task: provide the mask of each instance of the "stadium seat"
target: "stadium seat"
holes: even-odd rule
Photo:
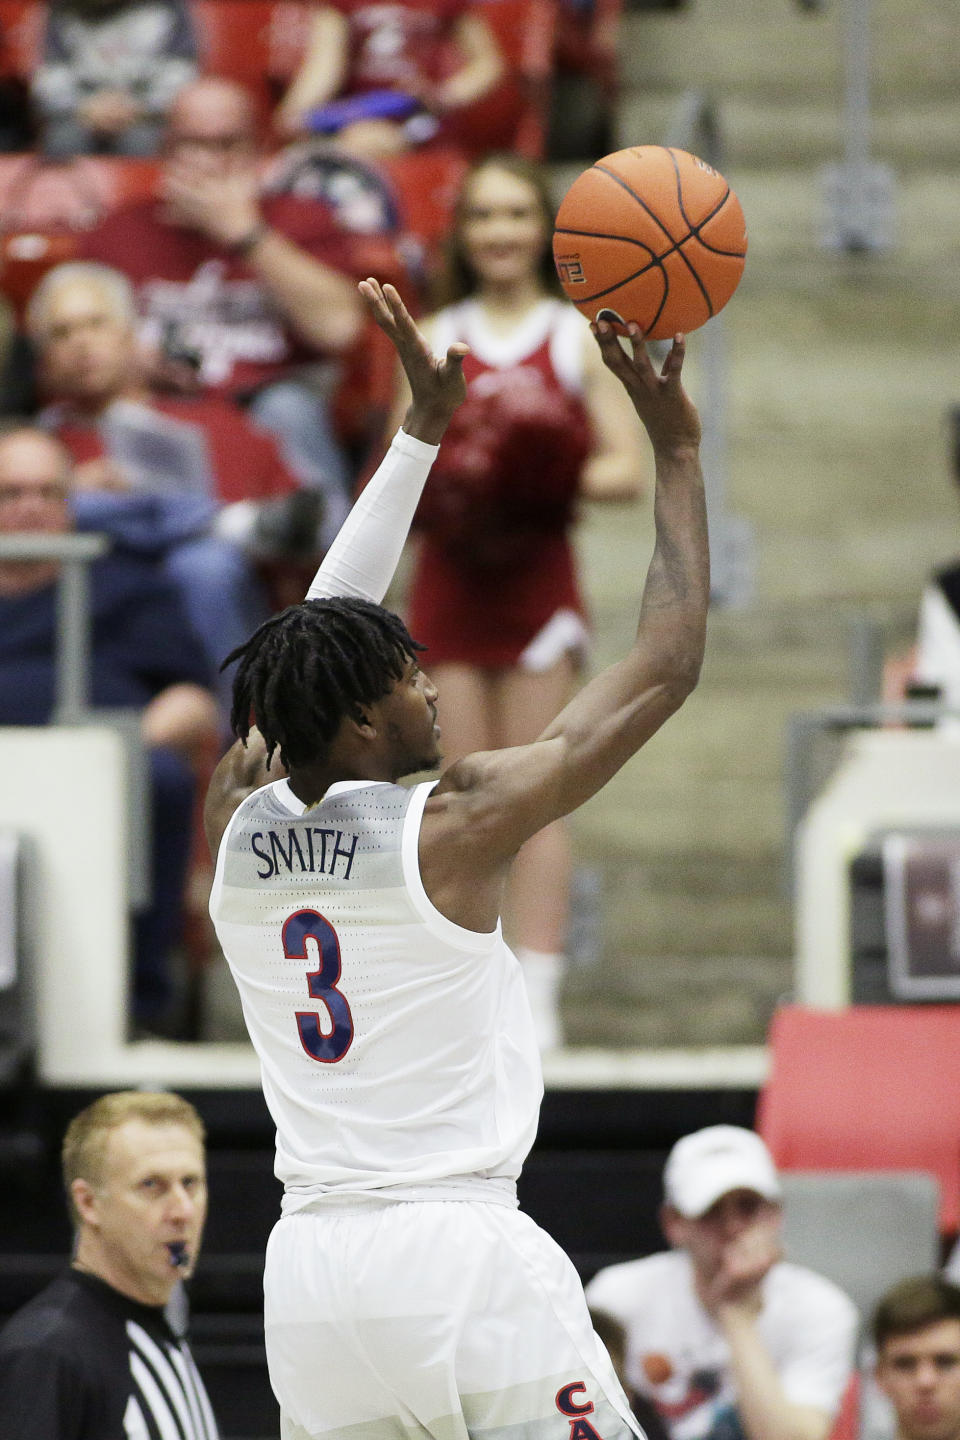
[[[269,112],[275,97],[270,88],[270,38],[273,31],[273,12],[283,7],[273,5],[270,0],[192,0],[191,11],[195,25],[201,70],[205,73],[228,77],[246,85],[256,94],[265,114]]]
[[[47,8],[40,0],[0,0],[0,75],[5,77],[16,76],[27,79],[39,64]]]
[[[154,160],[117,157],[81,157],[67,162],[46,162],[34,155],[0,155],[0,289],[20,314],[37,282],[49,268],[76,256],[78,235],[119,204],[151,195],[156,185],[157,164]]]
[[[960,1006],[857,1006],[835,1012],[786,1005],[775,1014],[770,1031],[771,1073],[758,1101],[757,1126],[782,1171],[920,1171],[935,1176],[940,1190],[939,1222],[942,1233],[953,1234],[960,1225]]]
[[[932,1272],[939,1264],[939,1186],[931,1174],[907,1171],[796,1171],[782,1175],[784,1199],[784,1246],[787,1259],[817,1271],[838,1284],[854,1301],[865,1323],[879,1300],[892,1285],[912,1275]]]
[[[467,168],[467,161],[458,150],[437,148],[415,151],[381,160],[379,164],[396,193],[399,203],[402,235],[409,252],[412,269],[428,276],[436,261],[441,245],[451,226],[456,194]]]
[[[851,1376],[841,1400],[840,1406],[827,1440],[857,1440],[860,1428],[860,1406],[862,1382],[859,1371],[855,1370]]]

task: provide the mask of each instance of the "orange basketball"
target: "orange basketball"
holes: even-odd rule
[[[680,149],[651,145],[628,148],[603,157],[574,181],[559,207],[553,239],[554,260],[565,293],[588,319],[605,318],[619,328],[634,320],[648,338],[660,339],[699,328],[728,302],[741,278],[747,247],[745,223],[739,200],[722,176],[704,161]]]

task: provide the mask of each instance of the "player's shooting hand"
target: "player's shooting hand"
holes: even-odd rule
[[[466,392],[462,366],[470,347],[462,343],[452,344],[442,358],[435,355],[410,315],[396,289],[391,284],[382,285],[374,278],[360,282],[359,289],[375,320],[394,345],[410,386],[412,401],[403,422],[405,432],[430,444],[438,444],[449,421]]]
[[[623,347],[612,326],[606,320],[591,324],[605,364],[622,383],[649,435],[655,451],[697,449],[701,438],[701,426],[697,409],[683,387],[681,375],[686,349],[685,336],[675,335],[670,351],[659,374],[654,366],[646,349],[639,326],[632,322],[628,327],[629,354]]]

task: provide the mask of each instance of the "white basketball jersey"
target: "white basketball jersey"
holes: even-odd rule
[[[223,836],[210,903],[215,928],[239,991],[249,1035],[260,1059],[265,1100],[277,1127],[276,1173],[284,1184],[286,1212],[321,1198],[369,1193],[397,1199],[485,1197],[514,1205],[516,1177],[535,1136],[542,1086],[539,1056],[520,967],[499,931],[478,934],[455,925],[434,908],[422,884],[418,858],[419,826],[432,783],[407,788],[387,783],[345,782],[332,785],[320,803],[307,809],[283,779],[259,790],[240,805]]]

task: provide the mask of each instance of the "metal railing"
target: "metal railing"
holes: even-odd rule
[[[823,241],[826,247],[855,253],[885,250],[894,244],[894,175],[889,166],[871,160],[871,110],[870,99],[872,56],[871,34],[872,0],[843,0],[842,19],[843,75],[842,126],[843,156],[839,163],[825,167],[821,174],[826,213]]]
[[[92,627],[89,565],[106,554],[112,545],[108,536],[97,533],[65,533],[26,532],[0,535],[0,561],[51,562],[58,564],[55,653],[55,695],[52,723],[58,725],[108,724],[119,731],[124,739],[127,768],[128,883],[130,904],[136,907],[149,903],[150,895],[151,794],[146,754],[137,711],[117,709],[92,709],[90,702],[90,681],[92,657]]]
[[[91,642],[90,600],[88,566],[109,551],[110,542],[107,536],[99,534],[54,534],[26,532],[0,535],[0,561],[53,561],[58,563],[57,626],[55,657],[56,675],[54,720],[58,723],[70,723],[87,715],[89,708],[89,685]]]

